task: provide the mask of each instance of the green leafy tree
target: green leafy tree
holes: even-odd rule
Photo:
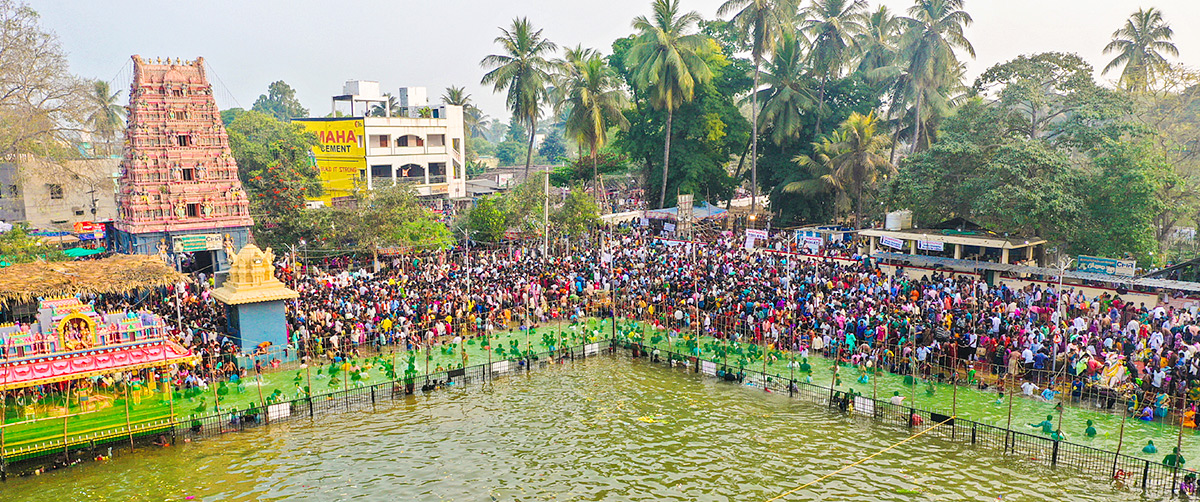
[[[1155,218],[1157,239],[1161,248],[1165,249],[1172,245],[1174,229],[1184,221],[1200,222],[1200,72],[1177,64],[1165,70],[1156,77],[1152,86],[1144,94],[1114,93],[1129,100],[1129,121],[1104,121],[1108,129],[1119,129],[1124,122],[1128,130],[1142,134],[1173,169],[1176,177],[1161,187],[1159,197],[1165,204],[1164,211]],[[1111,139],[1121,137],[1111,131],[1105,131],[1104,135]]]
[[[1045,142],[1017,137],[989,149],[986,154],[986,162],[975,175],[961,181],[959,197],[970,202],[970,215],[979,223],[1019,235],[1040,236],[1060,242],[1077,241],[1073,228],[1084,216],[1086,202],[1085,193],[1077,189],[1089,182],[1083,172],[1072,165],[1068,157]]]
[[[684,103],[693,100],[696,86],[710,80],[713,74],[700,53],[707,45],[706,38],[699,34],[690,33],[702,18],[696,12],[680,13],[679,0],[654,0],[652,18],[639,16],[633,20],[633,27],[640,32],[628,54],[629,67],[633,69],[634,83],[645,95],[652,107],[666,111],[661,184],[659,207],[663,207],[666,201],[668,168],[670,164],[672,125],[675,111]]]
[[[267,93],[259,96],[252,106],[252,110],[271,115],[281,121],[289,121],[294,118],[305,118],[309,116],[309,110],[303,107],[295,95],[295,90],[281,80],[269,84]]]
[[[880,5],[876,10],[863,14],[860,20],[861,30],[854,38],[853,48],[858,60],[857,70],[868,80],[875,81],[884,80],[895,76],[898,69],[896,67],[902,23],[886,5]]]
[[[798,87],[808,89],[814,97],[812,106],[799,115],[799,122],[792,135],[781,137],[779,143],[768,141],[760,158],[760,181],[764,182],[764,189],[770,188],[771,206],[777,213],[777,224],[825,223],[845,209],[850,197],[840,192],[820,191],[807,193],[783,189],[793,183],[810,181],[815,178],[807,169],[797,169],[796,156],[817,154],[814,148],[833,135],[836,129],[823,137],[815,134],[816,113],[810,112],[815,105],[815,81],[805,75],[799,76],[807,79],[807,84]],[[852,73],[843,78],[832,80],[826,85],[827,107],[822,122],[842,124],[852,113],[869,114],[880,106],[881,96],[886,87],[868,82],[861,73]],[[781,44],[779,52],[784,52]]]
[[[1042,138],[1053,139],[1061,130],[1058,126],[1072,115],[1077,107],[1088,105],[1098,93],[1109,92],[1097,86],[1092,77],[1093,68],[1075,54],[1049,52],[1030,55],[1023,55],[1013,60],[991,67],[976,79],[974,89],[977,93],[993,97],[995,104],[1006,110],[1006,125],[1009,132],[1031,139]]]
[[[553,131],[545,136],[538,149],[538,153],[550,163],[557,163],[559,159],[566,157],[566,147],[562,136],[557,131]]]
[[[628,168],[628,158],[614,148],[604,148],[594,156],[569,160],[566,164],[555,169],[551,176],[551,184],[562,187],[571,185],[577,182],[586,182],[594,180],[599,176],[623,171]]]
[[[227,127],[241,114],[246,112],[246,110],[236,107],[231,108],[220,110],[220,117],[223,125]]]
[[[525,172],[527,178],[531,161],[538,120],[542,114],[541,107],[549,101],[547,86],[552,80],[551,76],[552,64],[545,58],[558,48],[554,43],[542,37],[542,30],[535,30],[527,18],[515,18],[509,29],[501,29],[502,35],[494,40],[502,48],[502,53],[487,56],[481,62],[481,66],[492,69],[482,78],[481,84],[493,86],[494,92],[506,92],[506,106],[529,130]]]
[[[402,252],[417,250],[433,250],[446,248],[453,240],[448,227],[431,211],[418,203],[415,193],[408,186],[388,186],[358,193],[356,203],[348,206],[326,210],[332,218],[329,235],[338,245],[365,250],[372,253],[375,271],[379,269],[378,253],[387,248],[396,248]]]
[[[108,82],[98,80],[93,82],[93,91],[90,96],[92,103],[92,111],[88,118],[88,125],[94,133],[104,141],[104,155],[111,155],[113,151],[113,145],[122,134],[125,124],[125,107],[118,103],[121,91],[112,92]]]
[[[792,32],[796,8],[793,0],[726,0],[717,11],[718,16],[733,15],[730,21],[736,31],[748,39],[754,68],[754,81],[751,96],[751,126],[751,165],[752,211],[757,211],[758,185],[757,171],[759,114],[758,93],[762,63],[767,53],[772,51],[781,34]]]
[[[231,150],[238,165],[239,176],[249,196],[252,213],[256,215],[256,237],[277,247],[292,243],[307,222],[300,215],[305,210],[305,198],[319,196],[322,192],[318,171],[310,156],[312,149],[318,142],[316,135],[299,125],[281,121],[268,114],[255,111],[239,113],[226,129]]]
[[[521,155],[525,152],[525,147],[523,142],[506,141],[497,145],[495,154],[498,160],[500,165],[510,166],[519,164]]]
[[[466,225],[470,232],[473,240],[489,243],[494,243],[502,241],[508,228],[499,198],[493,196],[479,199],[467,214]]]
[[[464,154],[468,173],[478,166],[478,153],[475,143],[475,139],[484,136],[481,123],[487,117],[473,103],[470,95],[461,87],[451,86],[446,88],[442,96],[443,102],[449,105],[459,106],[463,108]]]
[[[31,235],[28,226],[23,223],[14,224],[12,230],[0,234],[0,261],[0,265],[7,266],[12,264],[27,263],[37,261],[63,261],[68,258],[60,249],[46,245],[39,236]]]
[[[475,206],[469,210],[462,225],[466,227],[472,235],[471,239],[483,242],[500,242],[508,231],[523,233],[541,229],[543,224],[543,180],[539,177],[533,177],[503,193],[493,195],[477,200]]]
[[[1129,141],[1107,141],[1094,151],[1094,163],[1097,169],[1094,180],[1089,189],[1089,218],[1085,233],[1089,238],[1083,243],[1086,251],[1098,255],[1115,257],[1134,256],[1143,265],[1150,265],[1159,246],[1155,236],[1154,218],[1163,211],[1165,203],[1159,196],[1159,190],[1165,184],[1174,182],[1174,174],[1162,155],[1145,140]]]
[[[1160,10],[1152,7],[1148,9],[1140,9],[1128,19],[1123,27],[1113,32],[1111,41],[1104,49],[1105,54],[1116,53],[1115,57],[1102,69],[1105,74],[1112,70],[1123,66],[1119,82],[1127,90],[1133,92],[1145,92],[1153,80],[1169,66],[1164,54],[1178,57],[1178,49],[1172,41],[1173,30],[1164,19]]]
[[[594,198],[581,187],[576,186],[568,193],[561,207],[551,214],[551,222],[566,234],[574,236],[586,236],[591,229],[599,225],[599,212]]]

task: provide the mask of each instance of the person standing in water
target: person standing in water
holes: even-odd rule
[[[1036,424],[1033,423],[1027,424],[1031,427],[1040,428],[1044,434],[1050,434],[1054,432],[1053,419],[1053,415],[1047,415],[1045,420],[1041,422]]]
[[[1181,454],[1179,448],[1175,447],[1172,453],[1165,456],[1162,462],[1162,465],[1175,468],[1183,468],[1186,462],[1185,458]]]

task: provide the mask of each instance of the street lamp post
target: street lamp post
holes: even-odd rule
[[[1059,287],[1057,293],[1058,296],[1059,326],[1064,322],[1066,313],[1063,286],[1064,277],[1066,269],[1073,263],[1073,259],[1067,258],[1066,261],[1060,260],[1059,275],[1058,279]],[[1057,353],[1059,343],[1054,341],[1053,334],[1050,342],[1053,342],[1052,357],[1052,365],[1051,378],[1056,379],[1057,363]],[[1060,336],[1063,336],[1060,329]]]
[[[544,224],[543,231],[542,254],[542,259],[543,263],[547,262],[549,222],[549,184],[550,170],[545,171],[544,186],[544,201],[543,208]]]

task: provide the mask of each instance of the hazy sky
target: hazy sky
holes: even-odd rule
[[[109,80],[126,90],[130,79],[130,56],[188,58],[204,56],[215,74],[215,93],[220,107],[239,106],[249,108],[270,82],[282,79],[296,88],[301,101],[317,116],[329,113],[329,96],[340,93],[344,80],[378,80],[386,93],[402,86],[427,86],[432,101],[448,85],[464,85],[489,116],[506,118],[502,97],[479,85],[481,58],[497,50],[492,41],[514,16],[526,16],[559,46],[582,44],[609,52],[612,39],[630,34],[632,17],[649,12],[650,0],[324,0],[236,0],[168,1],[118,0],[27,0],[42,16],[42,25],[60,35],[74,73],[85,77]],[[994,64],[1031,52],[1058,51],[1077,52],[1099,70],[1109,60],[1101,52],[1113,32],[1140,6],[1158,6],[1173,27],[1182,62],[1196,64],[1200,59],[1200,30],[1186,27],[1200,18],[1200,0],[1157,0],[1151,3],[1120,0],[966,0],[965,7],[975,21],[966,33],[976,49],[977,59],[967,61],[970,79]],[[683,6],[711,19],[723,0],[683,0]],[[912,0],[875,0],[901,13]]]

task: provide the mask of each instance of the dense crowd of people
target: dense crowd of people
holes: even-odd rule
[[[1200,395],[1200,329],[1195,310],[1129,303],[1113,292],[1087,296],[1081,289],[1037,283],[1019,288],[992,286],[974,276],[883,269],[844,246],[815,259],[790,253],[745,248],[744,241],[727,234],[704,243],[660,240],[634,225],[587,240],[554,245],[544,258],[536,244],[424,253],[392,259],[376,274],[369,263],[344,259],[313,264],[280,262],[276,274],[301,295],[287,307],[289,346],[304,358],[343,356],[374,345],[399,344],[409,348],[443,343],[521,324],[598,314],[587,310],[601,291],[615,291],[618,316],[649,320],[676,333],[696,333],[819,353],[851,363],[875,362],[897,373],[1012,389],[1037,398],[1088,402],[1117,411],[1119,403],[1140,419],[1151,420],[1182,412],[1185,425],[1194,425],[1195,404]],[[179,339],[204,356],[204,371],[218,379],[247,369],[232,364],[239,349],[223,336],[224,313],[210,296],[211,278],[203,278],[181,293],[178,308],[172,292],[123,306],[153,309],[168,319],[183,318]]]

